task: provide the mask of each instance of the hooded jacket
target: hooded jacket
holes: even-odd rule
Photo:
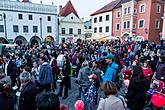
[[[105,73],[103,77],[102,76],[103,82],[109,81],[113,81],[116,77],[117,72],[118,68],[118,64],[117,64],[114,62],[113,62],[107,66],[109,67],[107,68]]]
[[[46,62],[45,62],[41,65],[40,70],[39,76],[40,84],[43,85],[53,83],[54,79],[53,81],[53,77],[52,70],[50,64],[49,64]]]

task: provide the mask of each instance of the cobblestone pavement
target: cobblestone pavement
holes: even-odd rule
[[[61,98],[63,97],[59,97],[61,105],[62,104],[66,104],[69,108],[69,110],[75,110],[74,105],[77,100],[78,100],[77,95],[78,97],[78,84],[75,83],[76,78],[72,77],[74,78],[71,78],[71,88],[68,93],[68,98],[64,100],[64,99]],[[103,97],[103,93],[99,90],[98,92],[99,96],[97,97]],[[56,93],[60,92],[59,91],[59,83],[57,83],[57,88]]]

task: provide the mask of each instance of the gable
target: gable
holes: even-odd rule
[[[83,21],[77,17],[74,13],[71,13],[65,17],[64,17],[59,21],[62,22],[77,22],[82,23]]]

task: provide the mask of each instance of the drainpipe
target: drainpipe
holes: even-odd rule
[[[130,37],[133,37],[133,23],[134,11],[134,2],[136,1],[132,0],[132,1],[131,5],[132,3],[131,8],[131,15],[130,28]]]

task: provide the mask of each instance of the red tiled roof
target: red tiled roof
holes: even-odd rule
[[[122,0],[116,0],[114,1],[113,1],[103,7],[92,14],[90,15],[92,16],[103,13],[108,12],[115,8],[115,6]]]
[[[73,13],[79,18],[78,14],[77,13],[77,12],[73,6],[70,0],[68,2],[62,9],[59,13],[59,16],[64,16],[65,17],[71,13]]]

